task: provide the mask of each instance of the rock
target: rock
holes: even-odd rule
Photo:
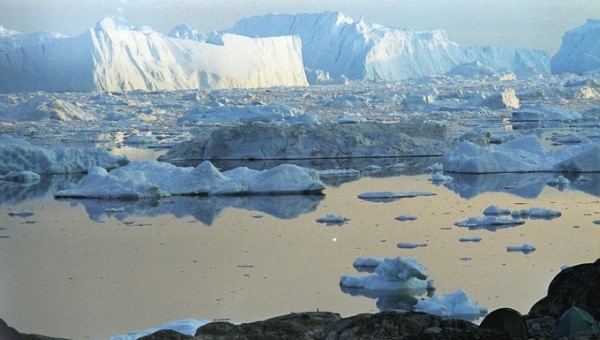
[[[186,335],[175,331],[173,330],[163,330],[138,338],[138,340],[184,340],[195,339],[195,337],[190,335]]]
[[[390,311],[373,314],[362,314],[342,319],[338,313],[316,312],[294,313],[266,320],[238,325],[222,322],[211,323],[199,328],[196,333],[196,339],[363,339],[384,339],[415,338],[455,339],[459,338],[472,339],[511,339],[508,335],[496,330],[480,329],[475,325],[466,321],[442,318],[422,313]]]
[[[589,311],[596,320],[600,320],[600,284],[600,258],[593,263],[580,264],[575,266],[570,267],[560,272],[551,282],[549,286],[547,296],[534,304],[529,313],[529,317],[539,317],[548,316],[559,319],[564,312],[573,306],[581,307]]]

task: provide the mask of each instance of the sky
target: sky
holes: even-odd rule
[[[351,17],[392,27],[404,27],[420,30],[442,29],[447,32],[449,39],[463,45],[490,45],[495,46],[542,49],[554,54],[560,46],[562,36],[567,31],[583,24],[589,18],[600,19],[600,0],[378,0],[153,0],[0,0],[0,25],[26,34],[41,30],[61,33],[72,36],[81,34],[105,16],[111,16],[128,25],[137,26],[148,26],[159,32],[166,33],[177,24],[186,23],[202,32],[207,32],[229,28],[240,18],[268,13],[310,13],[326,11],[340,11]]]

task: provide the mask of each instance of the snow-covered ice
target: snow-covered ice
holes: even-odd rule
[[[25,209],[21,210],[17,210],[9,211],[8,214],[9,216],[28,217],[34,215],[33,211],[32,211],[28,209]]]
[[[542,208],[530,208],[528,209],[516,210],[511,212],[511,216],[514,218],[519,218],[523,219],[527,218],[532,219],[543,219],[550,220],[561,216],[561,212],[552,209]]]
[[[399,242],[398,244],[397,242],[397,247],[401,249],[412,249],[421,247],[425,247],[428,245],[425,243],[421,243],[403,242]]]
[[[261,171],[240,167],[222,173],[210,162],[206,161],[194,168],[190,167],[178,167],[168,163],[162,163],[154,161],[133,161],[128,165],[109,172],[102,168],[98,167],[91,168],[79,187],[59,191],[55,193],[55,197],[84,198],[116,198],[135,199],[176,195],[230,195],[253,194],[296,194],[319,193],[325,188],[314,171],[289,164],[284,164],[271,169]]]
[[[507,209],[501,208],[495,205],[491,205],[487,207],[483,212],[484,215],[507,215],[511,214],[511,210],[509,209]]]
[[[477,236],[474,236],[470,237],[463,237],[458,240],[461,242],[479,242],[483,239],[481,237]]]

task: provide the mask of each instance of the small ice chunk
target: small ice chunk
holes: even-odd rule
[[[483,212],[484,215],[507,215],[511,214],[511,211],[509,209],[499,208],[498,206],[494,205],[490,205],[490,206],[486,208]]]
[[[425,247],[428,245],[425,243],[415,243],[405,242],[401,242],[397,244],[397,247],[401,249],[413,249],[419,247]]]
[[[156,327],[143,330],[134,331],[130,332],[126,335],[113,336],[109,340],[133,340],[156,332],[162,330],[173,330],[183,334],[193,336],[198,328],[207,324],[211,321],[208,320],[183,319],[181,320],[171,321],[160,325]]]
[[[318,170],[317,173],[320,176],[349,176],[353,177],[356,176],[360,176],[360,172],[358,170],[352,169],[327,169],[325,170]]]
[[[536,249],[533,245],[524,243],[526,244],[517,245],[513,246],[508,246],[507,249],[508,252],[522,252],[525,254],[535,251]]]
[[[369,172],[378,172],[382,170],[381,166],[375,165],[369,165],[364,168],[364,171]]]
[[[441,174],[442,173],[437,172],[431,175],[431,177],[427,180],[434,182],[444,182],[453,180],[454,179],[450,176]]]
[[[556,218],[561,216],[560,212],[555,210],[542,208],[532,208],[528,209],[518,210],[512,212],[511,215],[514,218],[521,218],[540,219],[544,219],[548,220]]]
[[[426,171],[433,172],[437,172],[442,171],[444,170],[443,165],[443,164],[439,162],[435,162],[437,163],[432,164],[426,168]]]
[[[403,215],[399,216],[398,215],[395,219],[399,221],[409,221],[416,220],[417,218],[413,216]]]
[[[599,225],[600,225],[600,219],[596,220],[594,220],[593,223]]]
[[[382,199],[405,198],[409,198],[421,196],[431,196],[436,195],[435,193],[427,192],[413,191],[415,192],[390,192],[385,191],[381,192],[367,192],[359,194],[358,197],[364,199]]]
[[[546,182],[546,184],[550,185],[559,186],[563,185],[567,185],[571,183],[570,180],[561,175],[559,177],[551,179]]]
[[[481,237],[477,236],[474,236],[470,237],[463,237],[458,240],[461,242],[479,242],[483,239]]]
[[[472,259],[472,258],[468,256],[465,256],[458,258],[463,261],[468,261]]]
[[[21,210],[9,211],[8,214],[9,216],[13,216],[13,217],[17,216],[18,217],[28,217],[34,215],[34,214],[31,210],[27,209],[23,209]]]
[[[353,266],[356,267],[376,267],[383,263],[384,259],[385,258],[369,257],[370,258],[359,257],[353,262]]]
[[[483,228],[494,227],[513,226],[520,225],[525,223],[525,221],[521,219],[512,219],[504,218],[497,216],[487,216],[483,217],[472,217],[460,222],[455,223],[456,226],[463,227],[467,227],[471,229]]]
[[[340,215],[327,214],[326,216],[317,218],[315,222],[321,223],[325,223],[329,225],[340,225],[350,220],[347,217]]]

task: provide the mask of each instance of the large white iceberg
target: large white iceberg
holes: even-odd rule
[[[169,196],[174,195],[223,195],[246,194],[293,194],[320,193],[325,188],[315,171],[288,164],[284,164],[264,171],[252,170],[242,166],[222,173],[209,162],[204,162],[196,167],[177,167],[171,164],[152,161],[133,161],[128,165],[109,172],[102,168],[96,167],[91,168],[86,176],[78,187],[59,191],[55,193],[55,197],[86,198],[109,198],[134,199]]]
[[[478,60],[496,70],[513,70],[517,75],[550,74],[549,62],[550,56],[541,50],[501,48],[485,46],[463,47],[449,40],[443,30],[425,31],[415,31],[404,28],[391,28],[361,20],[357,21],[341,13],[332,12],[309,14],[269,14],[242,19],[226,32],[255,37],[266,37],[290,35],[297,35],[301,38],[303,59],[306,67],[312,70],[323,70],[335,79],[345,76],[351,79],[392,81],[431,75],[442,75],[458,65]]]
[[[0,36],[0,92],[46,91],[51,92],[76,91],[82,92],[101,91],[160,90],[287,86],[307,86],[301,54],[301,44],[298,38],[290,36],[267,38],[252,38],[230,34],[222,34],[220,44],[168,37],[145,27],[138,29],[119,28],[111,18],[104,18],[93,28],[76,37],[27,35],[15,33]]]
[[[565,33],[562,39],[562,43],[560,48],[550,61],[552,73],[572,73],[581,74],[600,70],[600,19],[588,19],[586,23]]]
[[[443,298],[438,295],[435,295],[425,300],[419,300],[415,306],[415,310],[424,312],[429,314],[447,317],[457,317],[469,320],[475,320],[488,312],[487,308],[483,306],[479,306],[475,301],[471,300],[463,290],[459,289],[454,292],[444,294]]]
[[[25,140],[16,138],[6,135],[0,135],[0,174],[5,174],[14,171],[30,171],[39,174],[51,174],[84,173],[90,168],[94,166],[99,166],[105,168],[115,168],[127,164],[127,157],[114,155],[102,148],[88,147],[79,148],[71,147],[56,147],[49,149],[34,145]]]

